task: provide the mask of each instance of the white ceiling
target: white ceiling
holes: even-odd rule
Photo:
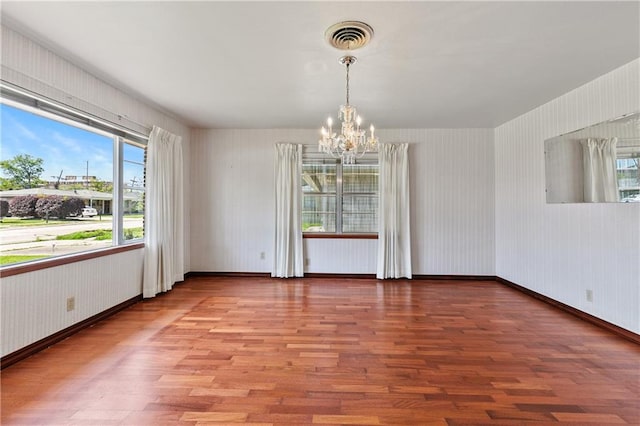
[[[323,32],[332,24],[346,20],[362,20],[373,27],[375,34],[369,45],[352,53],[359,59],[351,69],[351,103],[356,106],[366,122],[374,122],[377,128],[493,128],[640,56],[640,2],[549,2],[265,2],[173,1],[119,2],[32,2],[2,1],[3,22],[121,89],[163,107],[196,128],[318,128],[330,114],[335,118],[345,96],[344,67],[336,61],[344,54],[326,43]]]

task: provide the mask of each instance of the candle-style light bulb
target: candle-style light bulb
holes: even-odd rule
[[[374,136],[374,130],[375,130],[373,125],[370,126],[371,137],[373,138]]]
[[[358,128],[358,130],[360,126],[362,121],[361,117],[358,115],[356,119],[356,121]]]

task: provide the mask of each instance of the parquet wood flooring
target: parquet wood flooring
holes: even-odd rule
[[[508,425],[553,424],[591,425],[640,424],[640,346],[493,281],[380,281],[364,279],[312,279],[286,280],[262,278],[194,277],[160,297],[137,304],[45,350],[2,371],[2,425],[196,425],[219,424],[284,425]]]

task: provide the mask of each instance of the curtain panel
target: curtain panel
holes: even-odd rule
[[[412,278],[410,230],[410,194],[408,146],[407,142],[402,144],[379,144],[379,224],[377,274],[377,279],[396,278]]]
[[[145,232],[145,248],[143,286],[143,297],[148,298],[170,290],[174,283],[184,279],[184,228],[183,224],[184,204],[182,138],[167,131],[154,126],[151,133],[147,147],[146,179]]]
[[[589,202],[616,202],[619,198],[617,178],[616,156],[617,138],[603,139],[589,138],[580,141],[583,149],[584,191],[584,201]]]
[[[300,277],[304,276],[303,265],[303,247],[301,218],[302,214],[302,145],[280,143],[275,146],[276,155],[275,162],[275,216],[276,220],[275,233],[274,262],[272,273],[272,277],[286,278],[291,277]]]

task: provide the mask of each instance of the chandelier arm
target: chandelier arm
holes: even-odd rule
[[[341,157],[340,153],[336,152],[334,152],[334,150],[329,148],[328,150],[322,151],[325,153],[331,155],[329,156],[336,159],[341,158]]]

